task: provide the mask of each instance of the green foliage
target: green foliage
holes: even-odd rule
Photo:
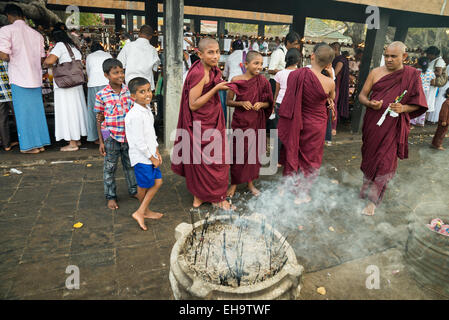
[[[100,15],[99,14],[89,13],[80,13],[80,26],[100,26],[104,25]]]

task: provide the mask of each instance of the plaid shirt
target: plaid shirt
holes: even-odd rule
[[[115,93],[110,84],[96,94],[96,100],[94,108],[94,111],[98,113],[103,111],[105,119],[101,126],[102,130],[109,130],[111,137],[119,142],[126,142],[125,129],[125,117],[128,111],[131,109],[133,102],[131,98],[129,90],[127,86],[123,84],[120,94]]]
[[[8,72],[8,63],[5,61],[0,60],[0,78],[1,76],[0,85],[0,102],[3,102],[12,101],[11,88],[9,83]]]

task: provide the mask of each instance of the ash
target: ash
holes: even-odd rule
[[[229,223],[217,220],[209,221],[206,215],[205,223],[192,231],[181,251],[180,258],[185,260],[190,269],[199,277],[210,283],[232,287],[248,286],[265,280],[277,274],[287,262],[287,253],[288,245],[286,241],[288,237],[280,240],[274,235],[273,229],[267,227],[264,219],[260,224],[242,218],[230,219]]]

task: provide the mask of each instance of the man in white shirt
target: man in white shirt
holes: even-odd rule
[[[137,197],[140,203],[140,207],[131,215],[138,223],[142,230],[147,231],[144,220],[145,218],[156,219],[160,219],[164,214],[156,212],[149,209],[149,205],[162,184],[162,175],[159,167],[162,163],[162,158],[158,150],[158,146],[157,139],[154,127],[154,117],[149,107],[152,97],[151,87],[149,82],[146,78],[138,77],[132,79],[128,85],[134,105],[125,117],[125,131],[129,147],[129,155],[130,161],[135,173],[138,189]]]
[[[296,48],[300,50],[301,39],[298,33],[294,32],[290,32],[286,37],[284,43],[279,46],[279,48],[274,51],[271,55],[270,61],[268,69],[268,73],[270,74],[270,83],[272,87],[273,95],[274,95],[276,87],[276,82],[274,79],[276,73],[284,69],[285,69],[285,58],[287,51],[291,48]]]
[[[161,63],[156,49],[149,43],[153,35],[153,29],[148,25],[143,25],[140,29],[138,39],[129,43],[122,49],[117,58],[121,61],[125,70],[125,82],[127,83],[132,79],[138,77],[142,77],[146,79],[150,82],[152,90],[155,90],[154,74],[152,73],[157,71],[160,64]]]

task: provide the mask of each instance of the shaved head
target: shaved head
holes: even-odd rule
[[[325,67],[330,64],[334,60],[335,56],[335,52],[334,49],[325,43],[321,43],[317,45],[316,45],[314,49],[315,60],[317,64],[321,67]]]
[[[252,51],[252,50],[248,52],[246,56],[246,63],[249,63],[256,58],[261,57],[263,56],[258,52],[256,51]]]
[[[396,42],[392,42],[387,48],[388,49],[399,49],[402,54],[407,52],[406,51],[407,47],[406,46],[403,42],[399,41],[394,41]]]
[[[209,45],[213,44],[218,46],[218,42],[216,40],[209,37],[208,37],[200,40],[198,47],[199,51],[204,52],[204,51]]]

